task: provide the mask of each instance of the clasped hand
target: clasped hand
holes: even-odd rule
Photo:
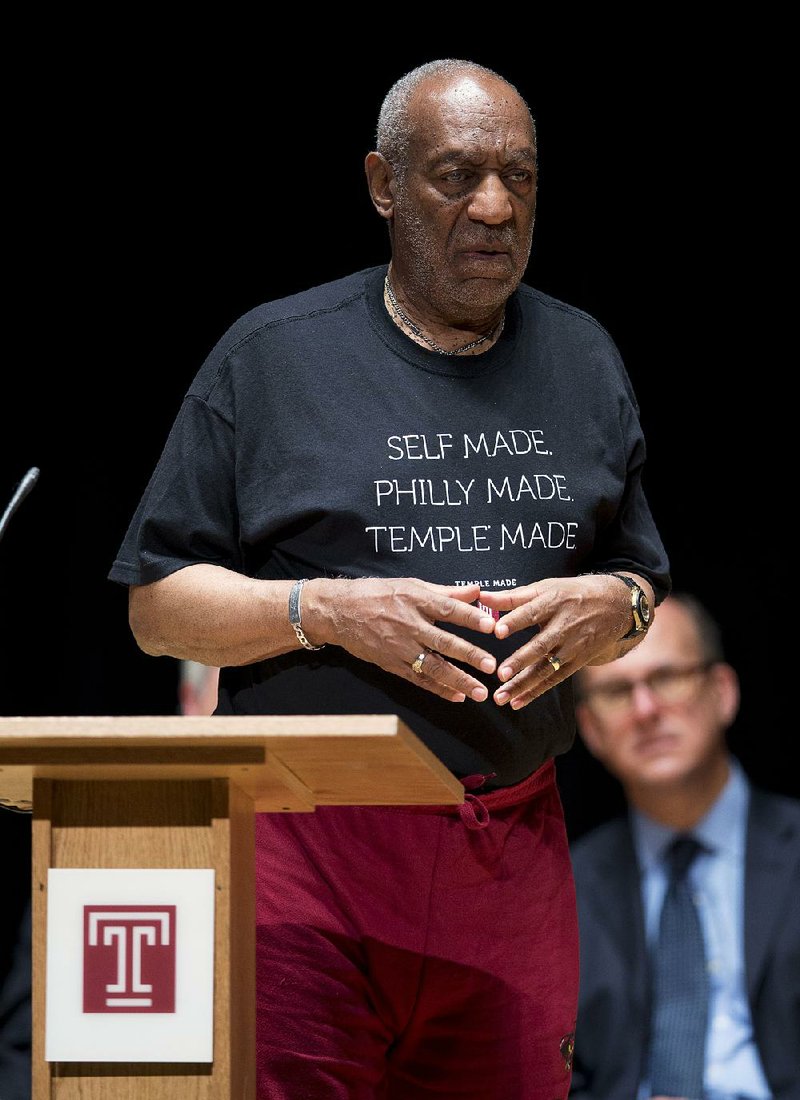
[[[549,579],[511,590],[484,592],[477,586],[443,586],[411,578],[391,579],[369,578],[347,581],[332,604],[330,638],[354,655],[375,664],[446,700],[484,702],[490,697],[486,685],[468,671],[469,666],[489,675],[496,673],[501,685],[491,695],[495,704],[520,709],[589,662],[605,659],[624,631],[624,601],[614,587],[620,583],[600,575]],[[448,624],[503,639],[533,627],[533,636],[500,662],[482,646],[447,629]]]

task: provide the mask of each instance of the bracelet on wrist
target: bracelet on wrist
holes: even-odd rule
[[[298,639],[303,647],[308,650],[315,651],[324,648],[325,643],[318,645],[311,644],[305,635],[302,627],[301,608],[301,597],[303,586],[308,581],[306,577],[295,582],[290,592],[288,610],[289,621]]]

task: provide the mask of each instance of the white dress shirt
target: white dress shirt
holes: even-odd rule
[[[749,784],[740,765],[733,759],[731,777],[714,805],[691,833],[704,847],[692,863],[688,873],[703,930],[710,984],[710,995],[703,1100],[770,1100],[771,1095],[754,1040],[751,1016],[746,993],[744,954],[744,867]],[[652,949],[656,941],[661,908],[667,883],[664,855],[676,833],[632,810],[631,815],[634,840],[641,871],[641,884],[648,946]],[[645,1080],[639,1092],[639,1100],[651,1097]]]

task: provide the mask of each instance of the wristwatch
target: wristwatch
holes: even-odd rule
[[[623,581],[631,590],[631,606],[633,622],[632,628],[624,635],[622,640],[626,640],[636,636],[646,633],[650,623],[651,617],[650,603],[646,594],[640,586],[629,577],[623,574],[613,572],[607,575],[616,577]]]

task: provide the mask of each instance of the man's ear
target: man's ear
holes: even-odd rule
[[[594,717],[590,708],[584,703],[576,703],[575,713],[580,735],[589,752],[598,759],[602,759],[603,740],[599,726]]]
[[[740,689],[738,676],[735,670],[724,661],[711,666],[710,673],[712,684],[717,694],[718,708],[721,723],[727,728],[732,725],[738,713],[740,702]]]
[[[393,170],[390,164],[379,152],[369,152],[365,160],[365,168],[370,196],[374,206],[380,216],[387,220],[391,220],[394,212],[394,201],[395,179]]]

